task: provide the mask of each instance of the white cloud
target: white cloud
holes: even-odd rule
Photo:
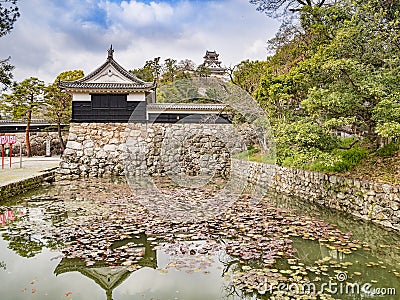
[[[31,76],[38,77],[50,83],[60,72],[70,69],[83,69],[86,75],[104,62],[110,43],[116,48],[115,57],[126,69],[141,67],[146,60],[159,56],[163,59],[170,57],[180,60],[187,58],[201,64],[205,50],[216,50],[225,65],[234,65],[245,59],[264,59],[268,53],[265,48],[267,39],[272,37],[277,29],[277,23],[260,14],[247,0],[181,1],[151,1],[127,0],[123,1],[99,0],[76,0],[64,1],[42,0],[19,1],[21,17],[15,25],[15,29],[7,36],[0,38],[0,57],[12,55],[12,62],[16,67],[14,73],[15,79],[19,81]]]
[[[106,4],[108,8],[108,21],[112,23],[122,22],[125,25],[129,25],[137,27],[152,25],[155,23],[163,24],[168,22],[173,17],[174,11],[172,7],[167,3],[158,3],[152,2],[149,4],[144,3],[133,0],[129,1],[124,1],[119,4],[117,3],[111,3],[107,1]]]
[[[252,57],[260,57],[261,55],[265,55],[267,52],[267,48],[266,41],[261,39],[257,39],[259,40],[256,40],[246,48],[244,52],[246,56],[247,57],[251,58]]]

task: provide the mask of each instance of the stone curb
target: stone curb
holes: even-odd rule
[[[55,179],[57,167],[54,167],[49,169],[41,171],[40,174],[36,175],[26,178],[10,183],[0,186],[0,202],[11,198],[12,197],[16,196],[38,187],[44,182],[53,182]]]

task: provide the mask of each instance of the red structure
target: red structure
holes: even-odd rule
[[[2,152],[1,150],[2,156],[2,169],[4,169],[5,147],[5,145],[8,144],[10,145],[10,169],[12,165],[12,145],[16,143],[16,136],[10,135],[2,135],[4,136],[0,136],[0,144],[2,147]]]

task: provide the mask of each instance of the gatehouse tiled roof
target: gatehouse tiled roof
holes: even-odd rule
[[[114,60],[113,55],[112,45],[108,51],[108,56],[106,62],[99,67],[88,75],[80,79],[73,81],[60,81],[58,86],[67,90],[114,90],[121,91],[119,90],[130,91],[147,91],[151,90],[155,88],[155,84],[150,82],[146,82],[138,78],[124,68]],[[110,66],[117,71],[119,76],[123,78],[125,82],[92,82],[97,76],[106,71],[111,72]]]
[[[151,84],[142,84],[120,83],[89,83],[73,81],[67,82],[69,81],[62,81],[58,84],[60,88],[73,89],[91,89],[89,90],[95,89],[108,90],[106,89],[117,90],[127,90],[131,89],[142,90],[148,90],[153,88],[154,86]]]

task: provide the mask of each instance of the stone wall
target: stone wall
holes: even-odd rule
[[[255,162],[234,159],[232,162],[232,168],[234,171],[234,176],[245,177],[250,183],[288,195],[296,196],[309,201],[331,208],[346,212],[363,219],[370,220],[383,226],[392,228],[396,230],[400,230],[400,186],[386,184],[366,181],[321,173],[269,165]],[[265,176],[272,173],[274,176]]]
[[[50,140],[51,155],[61,155],[61,148],[57,132],[31,132],[30,135],[31,152],[32,156],[44,156],[46,153],[46,140]],[[19,143],[13,145],[13,155],[19,155],[20,149]],[[25,133],[16,133],[17,140],[25,140]],[[26,146],[25,141],[22,145],[22,151],[23,155],[26,155]],[[63,132],[63,138],[66,143],[66,141],[68,136],[68,132]],[[8,149],[8,144],[7,147]]]
[[[107,124],[87,123],[79,124],[75,123],[71,123],[66,148],[63,154],[59,172],[63,177],[74,177],[74,175],[87,176],[99,176],[105,173],[118,175],[122,174],[124,168],[123,163],[124,157],[122,157],[124,149],[125,132],[126,124],[116,123],[112,125]]]
[[[128,173],[132,176],[138,176],[182,174],[189,176],[203,175],[208,176],[211,171],[215,176],[227,177],[230,172],[230,160],[231,156],[242,151],[253,142],[255,132],[247,127],[239,128],[229,124],[169,124],[111,123],[71,123],[68,140],[59,171],[62,177],[71,178],[82,176],[93,177],[111,175],[124,175]]]

